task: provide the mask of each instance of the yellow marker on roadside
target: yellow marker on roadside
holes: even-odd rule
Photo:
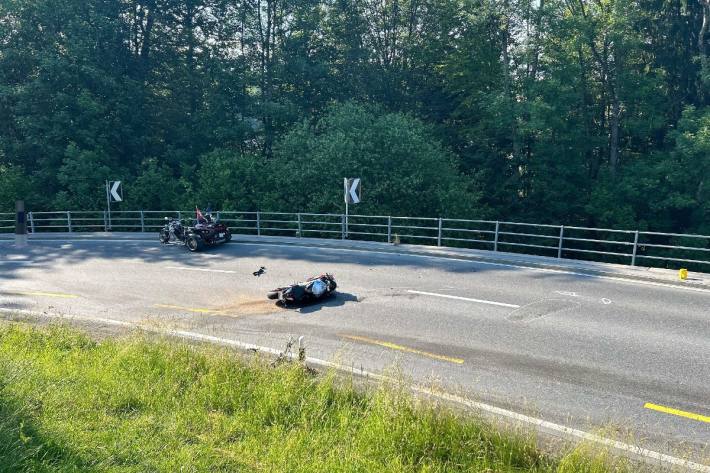
[[[456,364],[463,364],[464,360],[459,358],[449,357],[448,356],[431,353],[408,347],[399,345],[393,343],[360,336],[339,334],[339,336],[348,340],[357,341],[405,352],[427,357]]]
[[[688,270],[686,269],[680,269],[679,272],[679,278],[682,280],[686,280],[688,276]]]
[[[710,423],[710,416],[705,416],[700,414],[684,411],[677,409],[651,403],[645,403],[644,408],[664,413],[686,418],[706,423]]]

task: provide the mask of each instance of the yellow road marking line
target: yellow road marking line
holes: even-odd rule
[[[370,344],[381,346],[395,350],[411,353],[439,360],[459,364],[463,364],[465,360],[458,358],[450,357],[443,355],[436,354],[412,348],[399,345],[389,342],[353,335],[339,334],[340,337],[354,341],[358,341]]]
[[[78,298],[79,296],[73,294],[59,293],[50,292],[28,291],[13,291],[11,292],[6,292],[3,294],[14,295],[30,295],[47,297],[68,298]]]
[[[197,313],[206,313],[215,314],[224,313],[224,310],[218,310],[206,308],[193,308],[181,306],[164,304],[154,304],[154,307],[174,309],[182,310]]]
[[[705,416],[698,414],[690,412],[680,410],[664,406],[651,403],[645,403],[644,408],[649,409],[668,414],[674,415],[691,419],[696,420],[701,422],[710,423],[710,416]]]

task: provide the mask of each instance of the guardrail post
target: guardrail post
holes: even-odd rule
[[[498,221],[496,221],[495,229],[494,244],[494,248],[493,252],[498,251],[499,231],[500,222]]]
[[[390,243],[391,243],[392,225],[392,217],[390,216],[388,216],[387,233],[387,242]]]
[[[439,246],[440,248],[442,241],[442,220],[441,216],[438,220],[438,227],[437,246]]]
[[[144,212],[143,210],[142,210],[140,210],[140,214],[141,232],[144,233],[145,231]]]
[[[633,252],[632,254],[631,265],[635,267],[638,244],[639,232],[638,229],[635,233],[634,238]]]
[[[72,228],[70,211],[68,211],[66,212],[67,220],[67,224],[68,232],[72,233]]]
[[[343,241],[346,237],[346,218],[344,214],[341,214],[341,239],[343,239]]]
[[[260,216],[260,212],[257,211],[256,214],[257,233],[257,236],[261,236]]]
[[[104,227],[104,231],[108,232],[108,227],[107,214],[105,210],[103,211]]]
[[[33,217],[33,213],[31,212],[28,213],[30,223],[31,233],[35,234],[35,227]]]
[[[182,221],[181,212],[179,211],[177,211],[178,220],[181,221]]]
[[[562,255],[563,246],[564,230],[564,225],[561,225],[560,228],[559,238],[558,255],[558,259],[561,259]]]

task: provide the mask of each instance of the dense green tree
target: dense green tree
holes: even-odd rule
[[[30,206],[34,200],[30,194],[32,191],[30,183],[21,169],[15,166],[9,166],[0,164],[0,212],[14,212],[16,200],[25,200],[27,205]]]
[[[363,176],[366,199],[358,211],[429,215],[495,216],[495,218],[708,233],[708,108],[710,104],[710,4],[705,0],[682,2],[671,0],[353,0],[5,0],[0,5],[0,207],[9,209],[17,196],[24,196],[35,211],[59,208],[95,209],[104,207],[104,180],[122,179],[126,186],[126,207],[176,207],[211,202],[214,207],[274,210],[341,210],[340,179],[346,175]]]
[[[288,133],[276,148],[273,173],[281,190],[278,194],[279,208],[291,210],[304,209],[315,212],[339,212],[343,210],[343,177],[362,177],[364,197],[359,205],[356,212],[398,215],[437,216],[486,216],[488,211],[479,204],[480,196],[473,183],[460,174],[456,157],[439,143],[429,127],[417,120],[398,113],[384,113],[376,108],[372,109],[354,104],[346,104],[333,109],[313,126],[307,122]]]

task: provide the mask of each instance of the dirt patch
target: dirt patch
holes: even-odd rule
[[[215,314],[234,317],[253,315],[262,315],[269,314],[286,310],[277,305],[273,301],[263,298],[253,298],[240,296],[228,304],[215,308]]]

